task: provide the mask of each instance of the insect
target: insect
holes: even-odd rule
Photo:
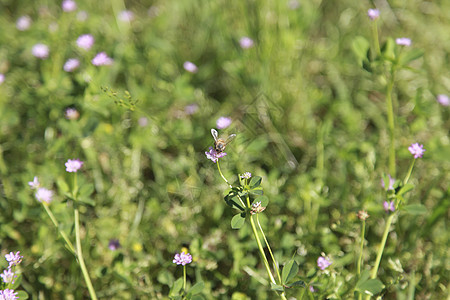
[[[215,129],[211,129],[211,133],[215,141],[214,146],[215,151],[218,153],[222,153],[225,149],[228,144],[236,137],[236,134],[230,134],[226,140],[218,137],[218,133]]]

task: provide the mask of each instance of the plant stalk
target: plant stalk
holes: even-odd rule
[[[88,289],[90,295],[93,300],[97,300],[97,297],[89,276],[89,274],[84,261],[81,244],[79,222],[79,211],[77,207],[74,208],[74,213],[75,231],[76,239],[77,257]]]

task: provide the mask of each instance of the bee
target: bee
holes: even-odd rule
[[[222,153],[225,149],[228,144],[236,137],[236,134],[230,134],[226,140],[218,137],[218,133],[215,129],[211,129],[211,133],[215,141],[214,146],[215,151],[218,153]]]

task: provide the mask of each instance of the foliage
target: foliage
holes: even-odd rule
[[[371,25],[366,13],[373,3],[347,0],[339,1],[293,1],[175,1],[77,1],[77,11],[63,12],[59,2],[1,0],[0,5],[0,73],[6,77],[0,87],[0,233],[1,255],[20,250],[23,257],[21,286],[32,299],[83,299],[89,295],[78,264],[58,230],[75,239],[68,175],[63,165],[70,157],[85,161],[78,180],[81,201],[89,205],[80,206],[82,248],[98,298],[129,299],[165,299],[180,292],[182,271],[171,262],[174,254],[185,245],[194,258],[187,270],[187,290],[194,299],[274,299],[250,226],[242,222],[244,208],[228,189],[211,161],[203,154],[213,142],[210,132],[219,116],[232,117],[232,125],[220,132],[238,134],[220,161],[224,175],[235,186],[242,186],[237,174],[247,171],[258,175],[248,184],[252,199],[266,197],[269,205],[259,218],[282,271],[283,284],[288,296],[345,299],[354,297],[356,292],[370,290],[386,299],[443,299],[449,294],[447,218],[450,205],[450,177],[449,108],[434,100],[438,94],[449,94],[449,22],[444,22],[450,9],[449,1],[391,1],[382,7],[378,26],[382,56],[373,53]],[[389,173],[389,130],[385,114],[386,64],[388,60],[396,68],[393,98],[396,126],[397,174],[406,174],[412,157],[406,147],[418,141],[428,149],[423,158],[416,162],[408,185],[396,185],[397,190],[385,192],[380,184],[382,176]],[[367,276],[376,256],[386,219],[382,204],[387,195],[403,202],[403,212],[394,219],[376,280]],[[57,230],[27,184],[37,175],[42,185],[55,191],[51,209],[60,223]],[[357,276],[356,263],[361,225],[355,214],[362,209],[369,211],[361,276]],[[96,38],[91,50],[77,48],[76,39],[87,32]],[[324,252],[334,260],[328,272],[318,272],[316,260]],[[94,66],[90,61],[103,50],[115,61],[109,66]],[[30,51],[37,42],[49,46],[49,58],[36,59]],[[29,29],[21,31],[16,28],[17,18],[26,14],[33,20]],[[68,58],[78,58],[81,66],[71,73],[62,69]],[[395,45],[395,37],[412,37],[413,45],[406,50]],[[245,50],[238,42],[243,35],[253,38],[254,46]],[[134,20],[124,22],[119,16],[125,8],[134,12]],[[67,108],[77,109],[79,117],[71,120],[65,117]],[[198,66],[196,74],[182,68],[186,60]],[[114,251],[107,248],[111,239],[119,239],[121,247]],[[84,21],[80,11],[88,12]]]

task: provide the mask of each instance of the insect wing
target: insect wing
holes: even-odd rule
[[[215,129],[211,129],[211,133],[215,141],[217,142],[218,138],[218,133]]]
[[[232,134],[227,137],[229,138],[227,138],[225,143],[228,144],[233,140],[234,140],[234,139],[236,136],[236,134]]]

